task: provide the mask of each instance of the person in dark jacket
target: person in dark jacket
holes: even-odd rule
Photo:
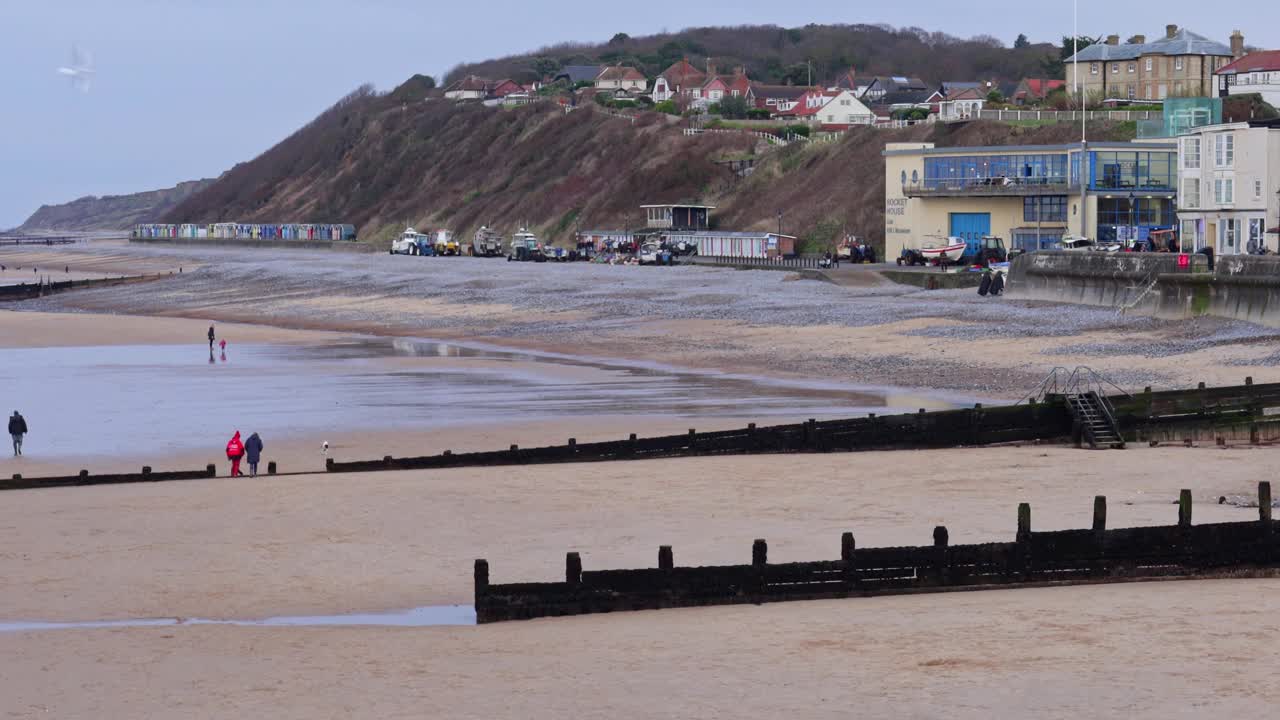
[[[24,417],[19,412],[15,410],[9,420],[8,426],[8,430],[13,442],[14,454],[15,457],[22,455],[22,447],[23,437],[28,431],[28,427]]]
[[[257,433],[253,433],[247,440],[244,445],[246,459],[250,469],[250,477],[256,477],[258,464],[264,445],[262,441]]]
[[[215,330],[213,324],[209,328],[207,336],[208,338],[210,351],[212,353],[215,340]]]

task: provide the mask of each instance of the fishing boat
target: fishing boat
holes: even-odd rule
[[[920,252],[926,261],[944,263],[957,263],[964,255],[967,245],[963,239],[955,237],[948,237],[926,241]]]

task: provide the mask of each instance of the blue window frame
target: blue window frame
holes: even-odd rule
[[[1036,196],[1024,197],[1024,209],[1023,218],[1025,222],[1065,222],[1067,218],[1067,196]]]
[[[1141,152],[1119,151],[1097,151],[1090,153],[1090,166],[1089,187],[1094,190],[1152,190],[1173,191],[1176,187],[1176,151],[1145,151]]]
[[[925,158],[924,186],[928,188],[945,188],[949,186],[960,186],[978,181],[997,179],[1020,184],[1066,184],[1068,176],[1068,158],[1065,153],[983,155]]]

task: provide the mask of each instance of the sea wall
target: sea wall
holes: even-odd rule
[[[1218,258],[1213,270],[1209,270],[1207,258],[1201,255],[1180,256],[1175,254],[1045,251],[1019,256],[1012,263],[1007,293],[1012,298],[1054,301],[1114,307],[1130,312],[1169,319],[1179,319],[1210,315],[1280,327],[1280,256],[1228,256]]]

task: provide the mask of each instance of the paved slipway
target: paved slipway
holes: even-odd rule
[[[495,259],[443,258],[133,246],[117,242],[76,246],[59,252],[57,262],[74,267],[183,267],[185,272],[147,284],[69,293],[22,304],[19,309],[165,315],[381,334],[488,341],[508,346],[668,362],[672,364],[842,380],[853,384],[945,389],[1011,400],[1024,396],[1055,366],[1090,365],[1126,388],[1235,384],[1252,375],[1256,381],[1280,380],[1276,330],[1215,318],[1173,322],[1119,314],[1113,309],[980,297],[972,290],[929,291],[890,283],[835,284],[804,280],[787,272],[734,270],[709,267],[645,268],[584,264],[524,264]]]

